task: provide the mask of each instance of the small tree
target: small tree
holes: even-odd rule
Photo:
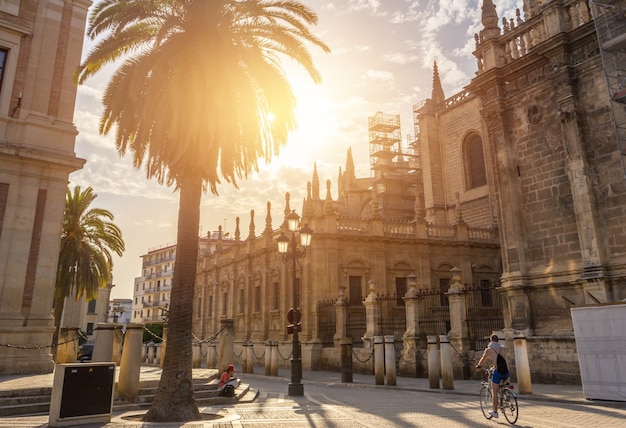
[[[80,186],[76,186],[73,191],[67,190],[60,250],[55,287],[55,299],[54,314],[55,330],[53,338],[53,345],[57,344],[64,306],[65,298],[72,296],[77,300],[84,296],[89,300],[93,300],[97,295],[98,287],[105,287],[111,279],[111,272],[113,264],[111,251],[121,256],[125,250],[125,246],[120,229],[114,224],[108,220],[113,220],[114,216],[107,210],[89,207],[97,196],[90,186],[83,191]]]

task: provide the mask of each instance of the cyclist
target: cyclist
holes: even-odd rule
[[[493,371],[492,380],[492,405],[493,409],[489,414],[494,418],[498,418],[498,396],[500,384],[502,381],[506,381],[510,375],[506,362],[506,349],[499,342],[499,337],[494,333],[490,338],[490,342],[484,351],[482,356],[476,366],[477,371],[481,369],[487,359],[491,361],[493,365],[497,365],[498,369]],[[499,354],[504,360],[504,364],[498,364],[498,358]]]

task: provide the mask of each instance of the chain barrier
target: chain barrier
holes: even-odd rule
[[[466,363],[472,360],[471,358],[470,358],[466,355],[461,354],[452,344],[451,342],[450,345],[452,349],[456,354],[459,358],[460,357],[463,362]]]
[[[79,336],[56,344],[44,345],[33,345],[29,346],[25,345],[16,345],[10,344],[0,343],[0,347],[10,348],[11,349],[32,350],[36,350],[43,349],[52,348],[79,340]],[[84,338],[86,337],[79,331],[81,330],[77,330],[80,336]]]
[[[200,351],[200,355],[202,358],[206,358],[208,355],[208,347],[207,345],[206,351],[207,352],[203,353],[202,343],[197,344],[197,345],[194,343],[192,343],[192,346],[198,346]]]
[[[293,349],[292,352],[286,358],[281,354],[280,349],[277,345],[276,348],[276,349],[281,359],[286,361],[290,359],[291,358],[293,354]]]
[[[233,348],[233,354],[235,358],[240,358],[242,356],[243,352],[243,348],[242,348],[240,353],[237,356],[237,354],[234,350]]]
[[[254,345],[252,344],[250,344],[253,356],[258,360],[260,360],[264,358],[265,356],[265,349],[262,355],[260,357],[256,355],[255,351],[254,350]]]
[[[374,354],[374,350],[372,350],[372,351],[368,357],[364,360],[361,360],[357,354],[356,355],[355,351],[353,347],[352,352],[353,355],[357,361],[363,364],[368,362],[373,356]]]
[[[408,364],[415,364],[421,361],[424,355],[427,351],[427,349],[424,349],[419,357],[412,361],[409,360],[402,356],[401,353],[400,361],[404,362]]]
[[[225,324],[221,329],[214,333],[206,339],[200,339],[192,333],[192,336],[195,341],[195,343],[208,343],[213,341],[223,330],[229,326],[229,324]]]
[[[146,325],[143,325],[143,329],[151,335],[152,337],[157,339],[163,342],[166,342],[166,340],[159,336],[154,333],[147,328]]]

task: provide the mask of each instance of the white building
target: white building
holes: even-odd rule
[[[110,323],[123,324],[127,324],[131,322],[132,316],[132,311],[133,299],[126,299],[116,298],[109,301],[108,313],[108,317],[107,322]]]
[[[141,256],[142,260],[142,275],[135,278],[132,305],[131,322],[149,324],[162,323],[166,320],[169,307],[172,283],[176,257],[176,243],[172,242],[150,249],[147,254]],[[208,252],[214,252],[219,239],[219,232],[211,232],[205,237],[199,237],[199,259]],[[235,241],[231,238],[221,238],[222,245],[229,245]]]

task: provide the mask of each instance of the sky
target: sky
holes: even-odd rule
[[[319,24],[311,29],[332,49],[329,55],[311,45],[314,61],[322,76],[322,84],[314,84],[303,70],[288,62],[283,64],[296,93],[298,129],[290,135],[288,143],[269,164],[259,160],[259,172],[239,181],[239,190],[226,182],[218,188],[219,197],[207,192],[202,201],[199,234],[204,235],[221,227],[226,232],[234,233],[235,219],[239,216],[242,238],[247,237],[251,210],[255,210],[255,224],[258,233],[264,228],[267,201],[271,202],[274,229],[282,220],[286,191],[291,194],[291,207],[301,214],[302,201],[306,194],[306,184],[312,177],[314,162],[317,166],[322,198],[326,196],[326,180],[331,180],[331,197],[337,199],[337,179],[339,168],[345,169],[347,150],[352,149],[357,177],[370,176],[367,119],[379,112],[401,116],[402,136],[413,135],[412,105],[430,97],[432,89],[433,62],[437,61],[445,97],[451,97],[469,83],[476,70],[474,34],[479,31],[482,0],[300,0],[319,15]],[[178,213],[178,192],[145,177],[145,171],[134,168],[128,156],[122,158],[115,149],[112,132],[106,136],[98,135],[98,125],[102,109],[101,98],[112,69],[105,70],[78,88],[74,121],[79,132],[76,141],[76,155],[86,160],[84,167],[70,175],[70,186],[92,187],[98,196],[91,206],[109,210],[114,216],[114,223],[121,228],[126,246],[124,256],[114,258],[112,298],[132,298],[134,279],[141,275],[141,256],[150,250],[175,242]],[[515,7],[521,8],[522,0],[494,0],[500,20],[515,17]],[[84,55],[94,44],[86,38],[84,46]]]

